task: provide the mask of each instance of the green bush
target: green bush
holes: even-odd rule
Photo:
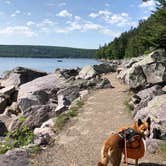
[[[4,141],[0,143],[0,154],[4,153],[13,148],[17,148],[25,146],[33,142],[34,138],[33,130],[26,126],[23,126],[23,127],[14,131],[10,132],[8,132],[6,137]]]

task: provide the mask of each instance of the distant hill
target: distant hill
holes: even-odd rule
[[[94,49],[88,49],[72,48],[66,47],[48,46],[38,46],[20,45],[0,45],[0,57],[24,57],[41,58],[94,58],[95,56],[96,50]]]

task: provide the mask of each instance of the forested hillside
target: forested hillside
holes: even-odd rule
[[[98,58],[111,59],[120,59],[128,57],[133,57],[141,55],[144,53],[157,48],[161,48],[166,49],[166,0],[156,0],[156,5],[157,7],[155,13],[153,10],[151,16],[146,20],[141,20],[137,28],[132,28],[128,31],[121,34],[120,37],[116,38],[111,42],[99,48],[96,54],[97,59]]]
[[[43,58],[94,58],[96,51],[97,50],[89,49],[83,49],[73,48],[63,47],[45,46],[33,46],[15,45],[0,45],[0,57],[31,57],[36,58],[34,57]]]

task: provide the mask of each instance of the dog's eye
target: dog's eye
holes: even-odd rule
[[[144,129],[141,130],[146,131],[145,127]]]

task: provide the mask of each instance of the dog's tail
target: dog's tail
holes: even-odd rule
[[[109,144],[106,143],[108,142],[105,142],[102,148],[101,153],[101,160],[102,161],[98,162],[97,166],[107,166],[107,165],[109,161],[108,157],[109,159],[108,153],[110,149],[111,148]]]

